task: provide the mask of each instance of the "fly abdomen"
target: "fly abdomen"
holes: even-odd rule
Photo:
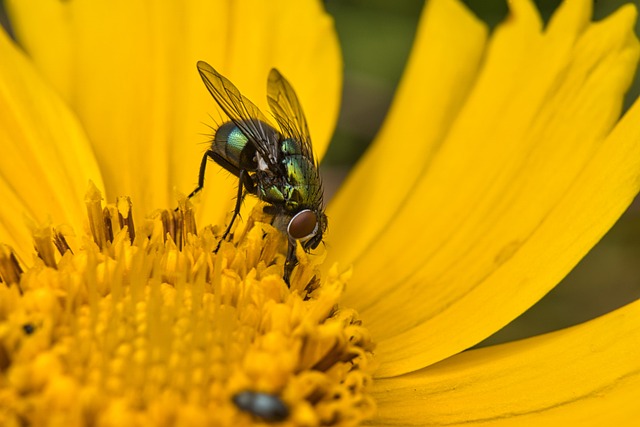
[[[251,171],[256,170],[257,164],[255,156],[256,150],[254,146],[236,124],[232,122],[227,122],[219,127],[216,132],[213,140],[211,150],[239,170],[247,170]]]

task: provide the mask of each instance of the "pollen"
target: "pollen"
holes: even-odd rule
[[[121,197],[115,204],[103,206],[101,195],[94,187],[86,196],[88,223],[85,234],[75,235],[49,227],[38,227],[33,231],[35,254],[30,266],[22,265],[10,247],[0,244],[0,416],[0,425],[13,426],[231,426],[264,425],[292,426],[357,425],[372,416],[376,407],[369,393],[374,364],[372,340],[355,312],[338,303],[350,273],[339,273],[337,267],[321,278],[317,260],[299,250],[299,264],[292,273],[290,289],[282,279],[287,241],[258,207],[247,220],[246,228],[218,247],[222,227],[210,226],[198,230],[189,204],[186,200],[177,211],[158,211],[140,224],[134,224],[131,200]]]

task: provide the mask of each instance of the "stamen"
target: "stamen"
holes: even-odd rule
[[[178,211],[159,211],[145,222],[143,229],[134,230],[131,200],[121,197],[116,204],[102,207],[100,194],[93,186],[85,197],[92,238],[72,250],[62,232],[45,228],[34,233],[38,255],[44,260],[23,272],[10,248],[0,245],[0,276],[6,284],[22,282],[24,294],[11,287],[0,287],[4,303],[0,326],[0,371],[9,380],[0,384],[6,418],[15,424],[42,425],[49,420],[76,416],[79,424],[99,425],[140,423],[149,425],[184,424],[246,426],[261,422],[289,425],[355,425],[371,416],[376,406],[368,393],[371,381],[373,343],[354,312],[340,306],[339,300],[349,275],[334,268],[323,278],[316,267],[319,260],[300,251],[299,263],[291,277],[291,289],[282,280],[287,239],[269,223],[260,206],[251,214],[243,231],[213,253],[220,240],[219,227],[206,227],[196,236],[196,224],[189,203],[182,203]],[[56,264],[54,245],[63,258]]]
[[[131,201],[129,197],[118,197],[117,203],[116,203],[120,228],[124,228],[126,225],[131,244],[135,239],[135,229],[133,220],[132,209],[132,205]]]
[[[33,233],[34,241],[34,246],[38,257],[44,261],[45,265],[52,268],[56,268],[55,254],[52,235],[51,228],[47,227],[35,229]]]
[[[0,278],[2,282],[8,285],[15,284],[19,284],[23,272],[11,247],[4,244],[0,244]]]
[[[68,250],[72,253],[73,253],[65,237],[62,233],[58,231],[54,228],[53,231],[53,242],[57,249],[60,254],[60,255],[64,255]]]
[[[87,212],[88,216],[91,233],[94,241],[100,249],[106,247],[106,243],[109,238],[109,234],[105,227],[101,203],[102,199],[102,196],[96,186],[90,181],[90,187],[85,197],[85,204],[87,208]]]
[[[165,210],[160,213],[160,218],[164,232],[163,237],[166,242],[166,238],[169,237],[175,242],[179,249],[182,249],[186,236],[191,235],[197,236],[197,232],[194,213],[188,204],[191,203],[186,199],[180,202],[178,210]]]
[[[102,212],[105,230],[105,236],[107,241],[112,242],[114,237],[114,225],[111,218],[112,214],[109,207],[105,207]],[[118,226],[117,229],[121,229],[121,226]],[[111,207],[111,210],[113,210],[113,207]]]

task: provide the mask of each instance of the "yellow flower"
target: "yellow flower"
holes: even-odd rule
[[[202,124],[215,109],[194,68],[198,59],[213,64],[265,112],[264,87],[269,68],[276,67],[293,83],[305,109],[318,155],[324,153],[337,116],[340,85],[339,49],[331,21],[317,1],[157,2],[7,1],[21,53],[3,33],[0,37],[0,117],[1,165],[0,271],[0,424],[7,425],[241,425],[256,423],[294,425],[394,425],[633,425],[638,418],[640,307],[638,301],[582,325],[504,345],[463,352],[514,319],[557,284],[613,224],[640,190],[640,107],[637,103],[620,119],[622,97],[633,77],[640,50],[633,28],[637,12],[628,5],[601,22],[592,23],[590,0],[566,0],[545,28],[530,0],[512,0],[509,18],[489,37],[487,28],[455,0],[431,0],[425,8],[409,63],[391,110],[377,139],[328,207],[327,253],[302,258],[289,290],[282,280],[284,240],[257,206],[217,254],[213,252],[228,214],[235,183],[225,172],[208,172],[204,194],[173,213],[177,192],[191,191],[203,147]],[[113,204],[101,205],[101,193]]]

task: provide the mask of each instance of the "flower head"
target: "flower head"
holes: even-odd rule
[[[636,9],[626,6],[602,22],[592,23],[589,0],[566,0],[545,28],[531,1],[513,0],[509,18],[492,34],[456,0],[431,0],[425,8],[412,55],[392,109],[377,139],[328,208],[327,253],[307,256],[301,248],[289,288],[282,279],[286,242],[260,204],[248,199],[235,235],[217,251],[235,182],[222,173],[208,173],[205,194],[173,211],[174,189],[190,189],[201,152],[194,141],[199,117],[214,109],[193,68],[198,59],[216,65],[262,110],[263,87],[269,68],[276,67],[289,78],[304,106],[317,155],[323,154],[337,115],[340,60],[331,21],[318,2],[167,2],[163,5],[41,0],[35,10],[20,2],[7,2],[22,53],[2,34],[0,48],[7,64],[0,71],[0,137],[7,142],[2,159],[0,249],[0,415],[5,424],[142,425],[232,425],[257,423],[299,425],[412,424],[628,424],[637,420],[638,302],[577,327],[505,345],[461,353],[519,315],[555,285],[614,223],[640,189],[640,107],[636,104],[620,119],[622,97],[633,76],[640,49],[632,30]],[[406,123],[420,123],[420,133]]]
[[[260,209],[250,218],[251,226],[233,243],[226,243],[214,254],[219,237],[209,226],[198,234],[190,207],[184,205],[178,212],[160,211],[139,228],[133,225],[131,203],[127,198],[103,209],[99,192],[93,186],[86,198],[92,241],[86,241],[76,253],[70,250],[63,234],[44,227],[33,232],[39,260],[24,273],[6,246],[0,256],[1,274],[9,286],[0,287],[3,324],[0,333],[8,384],[3,387],[5,423],[47,424],[51,420],[79,425],[248,425],[255,421],[286,421],[292,425],[355,424],[371,415],[375,404],[369,395],[373,343],[353,310],[338,306],[347,275],[334,271],[322,280],[317,277],[316,267],[303,256],[290,290],[282,281],[284,237],[263,219]],[[56,246],[61,258],[56,260]]]

